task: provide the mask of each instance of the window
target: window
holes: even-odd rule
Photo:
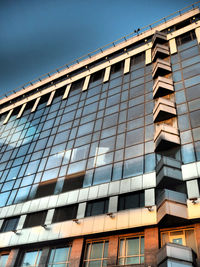
[[[42,212],[38,212],[32,213],[27,215],[25,221],[23,228],[33,227],[36,226],[40,225],[44,225],[45,220],[47,212],[48,211],[40,211]]]
[[[194,31],[192,31],[190,32],[184,33],[184,34],[180,36],[176,39],[177,41],[177,45],[179,46],[184,44],[190,41],[195,39],[196,37]]]
[[[136,237],[128,237],[120,239],[119,248],[118,264],[120,265],[133,264],[137,264],[144,263],[144,237],[142,236],[138,236]]]
[[[68,247],[56,248],[51,249],[50,255],[47,267],[56,267],[54,266],[61,267],[65,267],[69,266],[69,262],[71,250],[71,246],[66,246]]]
[[[41,255],[42,250],[38,250],[34,251],[29,251],[24,253],[23,259],[21,264],[20,267],[39,267],[39,263]]]
[[[194,233],[194,229],[190,228],[191,229],[182,229],[170,231],[166,231],[161,233],[161,244],[162,246],[166,244],[165,243],[169,242],[178,244],[187,246],[191,248],[196,252],[197,252],[195,237]]]
[[[35,197],[36,198],[44,197],[50,195],[54,194],[55,187],[57,182],[57,179],[55,179],[45,182],[40,183],[37,190]]]
[[[112,66],[111,73],[115,73],[121,71],[123,67],[124,62],[122,61],[117,63],[113,65]]]
[[[87,203],[86,214],[85,212],[85,217],[98,215],[100,214],[104,214],[108,212],[108,199],[101,199],[103,200],[92,201]]]
[[[19,220],[19,217],[15,217],[13,218],[9,218],[4,220],[1,230],[1,232],[13,231],[16,230],[17,225]]]
[[[142,207],[144,207],[144,192],[139,192],[135,193],[135,192],[130,194],[126,194],[119,196],[118,205],[118,210],[132,209]]]
[[[84,267],[98,267],[107,266],[108,252],[108,241],[102,241],[98,242],[91,242],[87,243],[86,247],[84,263]]]
[[[63,207],[59,208],[56,208],[54,214],[52,222],[54,223],[68,220],[72,220],[72,219],[76,218],[77,210],[77,205],[70,205],[68,206]]]
[[[6,267],[6,265],[8,258],[9,254],[0,254],[0,266],[2,267]]]
[[[81,173],[77,173],[70,175],[66,176],[66,178],[65,178],[63,187],[62,192],[65,192],[77,189],[82,188],[83,184],[83,182],[85,174],[84,172],[79,172]]]

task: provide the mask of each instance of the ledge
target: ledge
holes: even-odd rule
[[[158,77],[155,81],[154,85],[153,86],[153,97],[155,98],[163,96],[170,94],[174,92],[173,80],[171,79],[159,76]]]
[[[170,100],[163,98],[158,98],[155,102],[155,106],[153,112],[153,118],[154,122],[158,122],[166,120],[171,118],[177,115],[175,105],[175,103]]]
[[[157,58],[164,58],[170,55],[169,51],[169,47],[165,45],[157,44],[156,45],[152,52],[152,61],[155,62]]]
[[[164,150],[167,148],[168,149],[175,146],[180,145],[180,140],[179,133],[178,129],[168,125],[164,124],[160,124],[157,128],[154,135],[155,151],[159,151]]]

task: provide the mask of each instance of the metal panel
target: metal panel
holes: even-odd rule
[[[23,227],[26,217],[26,215],[24,215],[20,216],[20,218],[18,224],[16,228],[17,230],[21,230]]]
[[[67,98],[70,91],[71,86],[72,84],[71,83],[67,85],[62,99],[66,99]]]
[[[98,192],[99,187],[97,186],[93,186],[89,188],[89,191],[88,200],[95,199],[97,198]]]
[[[147,49],[145,52],[145,63],[146,65],[151,63],[152,62],[151,49]]]
[[[105,71],[103,82],[105,82],[109,81],[110,74],[111,68],[111,66],[110,66],[106,68]]]
[[[130,70],[130,66],[131,58],[130,57],[126,59],[125,58],[124,70],[124,74],[128,73]]]
[[[2,226],[3,225],[3,221],[5,220],[1,219],[0,222],[0,230]]]
[[[51,104],[53,100],[53,96],[54,97],[56,91],[52,91],[49,98],[47,103],[46,106],[52,105]]]
[[[45,224],[48,225],[52,223],[52,221],[55,209],[50,209],[49,211],[48,209],[47,215],[45,221],[44,225]]]
[[[108,183],[106,184],[100,184],[99,187],[98,194],[98,198],[105,197],[108,195],[108,188],[109,184]]]
[[[143,189],[147,188],[156,187],[156,173],[154,172],[150,173],[148,173],[143,175]]]
[[[196,178],[195,180],[191,180],[186,182],[187,188],[188,198],[191,199],[195,198],[199,198],[199,191],[198,182]]]
[[[158,266],[161,266],[160,263],[162,263],[166,260],[171,258],[172,259],[176,260],[175,263],[176,264],[167,264],[162,266],[182,266],[182,267],[187,266],[193,266],[194,255],[192,249],[188,247],[173,243],[168,243],[160,249],[157,254],[157,260]],[[176,263],[178,262],[179,264]],[[185,266],[184,264],[185,262]]]
[[[78,200],[79,190],[74,190],[72,191],[71,191],[67,194],[69,194],[68,197],[68,204],[76,203]]]
[[[108,211],[109,213],[113,212],[117,212],[118,202],[118,196],[112,196],[114,197],[110,197],[109,200],[109,204]]]
[[[16,118],[20,118],[22,115],[25,108],[27,104],[28,103],[24,103],[21,108]]]
[[[49,197],[48,208],[49,209],[51,209],[55,207],[56,206],[57,206],[58,199],[58,195],[52,195]]]
[[[86,76],[82,90],[83,91],[87,90],[88,88],[89,83],[91,75],[87,75],[89,76]]]
[[[199,27],[195,29],[195,32],[198,43],[200,43],[200,27]]]
[[[131,185],[130,187],[131,179],[123,179],[125,180],[121,180],[120,190],[120,194],[122,193],[126,193],[131,191],[130,190]]]
[[[31,112],[34,112],[36,109],[38,105],[41,98],[42,97],[38,97],[36,100],[32,109]]]
[[[8,121],[14,109],[11,109],[7,115],[3,123],[4,124],[6,124]]]
[[[86,206],[86,202],[82,202],[84,203],[80,203],[78,206],[77,217],[75,218],[79,219],[84,218],[85,214]]]
[[[149,189],[145,190],[145,206],[154,206],[155,204],[155,189],[153,188],[154,189]]]
[[[192,163],[190,164],[182,165],[182,174],[183,180],[188,180],[193,179],[198,177],[197,167],[196,163]]]
[[[141,174],[140,176],[138,176],[131,178],[131,184],[130,191],[134,191],[141,190],[143,187],[143,178]]]
[[[84,189],[80,189],[78,200],[78,202],[87,201],[88,198],[89,188],[82,188]]]
[[[175,38],[169,40],[170,53],[173,54],[177,53],[177,47]]]
[[[116,182],[111,182],[109,185],[109,193],[107,194],[112,195],[119,194],[120,186],[120,181],[114,181]]]
[[[67,192],[63,193],[58,196],[57,207],[62,206],[67,204],[69,194],[70,193]]]
[[[13,216],[14,211],[16,207],[16,205],[11,205],[9,208],[7,213],[6,216],[9,217]]]

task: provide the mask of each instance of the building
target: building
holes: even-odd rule
[[[188,266],[200,266],[200,198],[199,194],[200,178],[200,19],[200,11],[197,3],[142,30],[137,30],[134,35],[95,54],[42,79],[0,100],[0,138],[1,142],[0,153],[0,267],[37,266],[41,267],[82,266],[90,267],[107,266]]]

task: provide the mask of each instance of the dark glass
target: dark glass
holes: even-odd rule
[[[44,225],[45,219],[46,219],[47,211],[43,211],[39,212],[31,213],[27,215],[24,223],[23,228],[27,228],[41,225]]]
[[[103,200],[92,201],[87,203],[86,214],[85,212],[85,217],[92,216],[94,216],[107,213],[108,211],[108,199],[101,199]]]
[[[144,207],[144,192],[136,192],[132,193],[123,195],[120,195],[118,201],[118,210],[132,209],[142,207]]]
[[[19,218],[21,217],[12,217],[14,218],[9,218],[4,220],[3,224],[0,231],[1,232],[13,231],[16,230],[17,225],[19,221]]]
[[[53,223],[65,221],[75,219],[76,217],[78,205],[70,205],[68,206],[63,207],[59,208],[56,208],[54,214],[52,221]]]
[[[70,175],[65,177],[63,186],[62,191],[63,192],[65,192],[77,189],[82,188],[84,179],[85,173],[76,173],[72,175]]]

